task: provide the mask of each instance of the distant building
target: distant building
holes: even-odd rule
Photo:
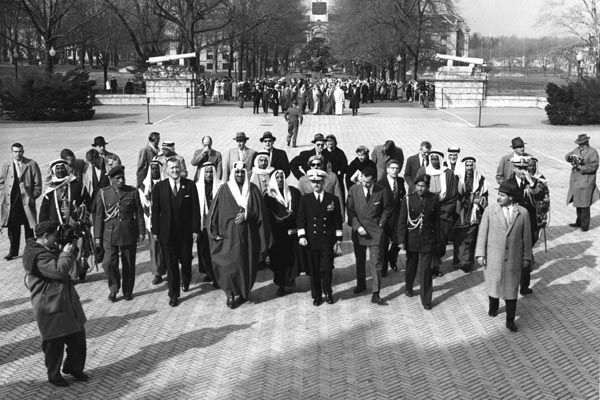
[[[307,34],[307,42],[318,37],[328,40],[329,16],[334,0],[304,0],[307,11],[307,15],[309,19],[309,28]]]
[[[439,16],[438,25],[440,26],[439,33],[437,38],[440,45],[439,53],[443,54],[461,57],[469,57],[469,32],[470,30],[463,18],[453,12],[449,12],[447,13],[443,13]]]

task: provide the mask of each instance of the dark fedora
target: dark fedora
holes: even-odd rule
[[[579,134],[577,140],[576,138],[575,143],[579,145],[587,142],[592,138],[587,135],[588,134]]]
[[[273,143],[276,139],[270,131],[265,131],[262,136],[259,140],[261,142],[262,142],[266,139],[269,139],[273,141]]]
[[[108,144],[105,140],[103,136],[98,136],[94,138],[94,143],[93,141],[92,147],[100,146],[104,146]]]
[[[317,133],[316,135],[315,133],[313,140],[310,142],[314,144],[315,143],[321,141],[321,142],[325,142],[325,138],[323,134],[319,133]]]
[[[524,147],[525,143],[520,137],[515,137],[517,138],[513,138],[511,142],[511,146],[514,150],[514,148],[519,148]]]
[[[249,139],[244,132],[237,132],[236,135],[237,136],[233,139],[236,141],[248,141]]]
[[[118,175],[124,175],[124,171],[125,167],[121,165],[122,166],[116,166],[111,169],[108,173],[107,175],[111,178],[112,178]]]
[[[517,188],[515,184],[509,181],[504,181],[500,186],[498,190],[498,191],[510,196],[514,196],[515,192]]]

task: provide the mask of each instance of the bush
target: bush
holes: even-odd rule
[[[546,90],[548,103],[545,109],[547,113],[550,123],[554,125],[577,125],[600,124],[600,82],[597,80],[585,80],[580,83],[571,83],[567,85],[559,86],[552,83],[548,84]]]
[[[88,81],[89,73],[80,68],[69,71],[65,75],[59,74],[49,75],[40,71],[29,73],[6,85],[0,85],[0,111],[10,119],[35,121],[44,120],[67,121],[87,120],[93,118],[95,113],[93,109],[94,103],[94,89],[95,81]]]

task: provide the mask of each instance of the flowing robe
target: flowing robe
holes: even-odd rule
[[[343,113],[344,106],[345,100],[345,94],[344,92],[340,87],[336,88],[334,92],[335,104],[335,114],[338,115],[342,115]]]
[[[240,224],[235,223],[236,214],[241,211],[228,185],[224,184],[218,191],[216,196],[211,205],[210,216],[210,244],[212,260],[215,277],[221,288],[227,293],[231,292],[248,299],[257,274],[259,261],[272,245],[272,237],[268,211],[263,198],[258,188],[253,184],[249,184],[249,196],[246,214],[246,221]],[[217,236],[221,236],[223,240],[213,240]]]

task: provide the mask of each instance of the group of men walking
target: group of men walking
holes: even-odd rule
[[[333,135],[314,134],[312,150],[303,151],[290,161],[285,151],[274,147],[276,137],[268,131],[259,139],[264,147],[258,151],[245,146],[249,139],[243,131],[234,135],[235,147],[223,153],[213,149],[211,137],[202,138],[202,148],[195,151],[190,165],[197,168],[193,175],[171,141],[161,141],[159,132],[150,133],[147,144],[139,152],[135,187],[125,184],[125,168],[116,154],[107,151],[104,137],[96,137],[83,162],[67,149],[49,166],[35,239],[30,242],[33,253],[50,252],[45,262],[57,265],[60,276],[36,264],[36,258],[23,257],[30,284],[44,283],[31,289],[34,311],[44,340],[55,340],[43,332],[52,318],[42,297],[54,281],[67,286],[65,275],[84,279],[85,267],[76,263],[75,243],[81,248],[80,261],[92,254],[107,274],[110,301],[117,301],[120,290],[125,300],[133,300],[137,244],[149,238],[153,284],[160,284],[166,274],[170,306],[179,306],[180,293],[189,291],[192,274],[192,248],[196,245],[199,270],[206,275],[204,280],[225,291],[227,307],[236,308],[248,300],[259,269],[266,266],[273,270],[277,296],[284,296],[302,271],[309,275],[313,305],[334,304],[333,283],[334,257],[341,254],[343,220],[347,217],[356,261],[356,294],[366,291],[367,264],[371,277],[371,302],[378,305],[388,304],[380,292],[389,270],[398,271],[398,250],[406,250],[406,296],[413,297],[416,274],[420,276],[420,300],[425,309],[433,308],[433,276],[443,276],[440,268],[448,243],[453,242],[452,267],[470,272],[476,261],[485,268],[490,317],[497,315],[499,298],[506,300],[507,328],[515,332],[516,296],[530,294],[529,280],[533,259],[532,248],[549,219],[549,191],[545,178],[538,172],[537,159],[526,153],[522,138],[511,140],[512,153],[501,159],[495,179],[500,186],[497,203],[489,200],[488,180],[477,170],[475,157],[461,157],[459,147],[449,147],[445,155],[423,140],[417,153],[404,160],[403,151],[390,140],[373,148],[370,158],[367,146],[357,146],[355,159],[349,162]],[[21,224],[25,226],[25,238],[32,238],[36,220],[36,199],[42,196],[43,174],[35,161],[25,158],[23,145],[16,143],[12,145],[13,159],[0,169],[0,192],[3,197],[2,222],[8,229],[11,245],[7,261],[18,255]],[[577,208],[576,226],[589,230],[589,207],[599,196],[595,181],[599,154],[589,146],[589,136],[579,135],[576,149],[565,155],[572,168],[569,198]],[[60,238],[61,226],[79,225],[79,233],[67,239]],[[63,385],[54,363],[48,379]],[[77,378],[88,379],[79,367],[68,368]],[[67,301],[78,310],[78,301],[73,296],[56,301]],[[50,365],[60,354],[45,352]],[[287,182],[291,173],[297,178],[297,188]],[[73,322],[83,330],[83,314]],[[72,339],[81,347],[81,337]],[[86,243],[85,234],[94,238]]]

